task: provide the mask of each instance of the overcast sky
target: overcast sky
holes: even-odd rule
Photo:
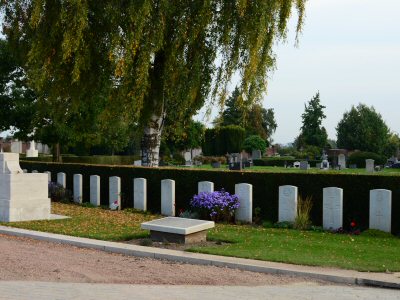
[[[306,9],[306,17],[304,29],[298,49],[294,47],[294,22],[292,22],[287,43],[276,47],[277,61],[277,69],[269,82],[268,93],[263,102],[265,107],[274,108],[278,127],[273,139],[278,143],[292,142],[299,133],[301,122],[301,115],[304,110],[304,103],[309,101],[319,90],[322,104],[326,106],[325,113],[327,117],[323,123],[328,132],[329,138],[336,139],[336,126],[345,111],[361,102],[374,106],[394,132],[400,132],[400,0],[309,0]]]

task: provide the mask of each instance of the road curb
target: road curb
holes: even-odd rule
[[[247,259],[195,253],[151,247],[147,247],[115,242],[110,242],[43,232],[22,229],[4,226],[0,226],[0,234],[30,238],[38,240],[66,244],[78,247],[93,249],[132,256],[151,258],[200,265],[211,265],[221,267],[225,267],[249,271],[273,274],[299,276],[304,276],[315,279],[327,281],[335,283],[388,288],[396,289],[400,289],[400,278],[390,278],[390,276],[384,273],[365,273],[347,270],[327,269],[316,269],[312,267],[269,262]]]

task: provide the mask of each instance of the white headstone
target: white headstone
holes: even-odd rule
[[[339,228],[343,227],[343,189],[335,187],[328,187],[323,189],[323,228],[326,229],[335,230]]]
[[[370,201],[369,224],[369,229],[376,229],[388,232],[391,232],[391,217],[392,197],[392,193],[390,190],[380,189],[370,190]]]
[[[339,165],[341,169],[345,169],[346,167],[346,158],[344,154],[339,154],[338,159],[338,165]]]
[[[66,174],[62,172],[58,173],[57,174],[57,183],[59,184],[64,188],[66,188]]]
[[[175,216],[175,180],[166,179],[161,181],[161,214],[167,216]]]
[[[51,173],[52,172],[48,171],[43,172],[48,175],[48,181],[51,182]]]
[[[35,142],[32,140],[30,143],[30,147],[26,152],[26,157],[38,157],[38,150],[35,149]]]
[[[281,222],[287,221],[288,222],[294,222],[297,215],[298,190],[297,186],[284,185],[279,187],[279,200],[278,217],[278,221]]]
[[[16,141],[12,141],[11,144],[11,152],[14,153],[22,153],[22,142],[17,140]]]
[[[100,206],[100,176],[96,175],[91,175],[90,178],[90,203],[94,206]]]
[[[142,161],[140,160],[135,160],[134,162],[134,166],[142,166]]]
[[[83,176],[80,174],[74,174],[73,177],[73,198],[75,203],[82,203],[82,195],[83,197],[82,190],[82,186]]]
[[[374,172],[374,160],[372,159],[366,159],[366,171],[369,172]]]
[[[303,170],[307,170],[309,169],[309,165],[307,161],[301,161],[300,164],[300,169]]]
[[[204,192],[208,192],[210,193],[214,192],[214,183],[209,181],[200,181],[202,182],[198,182],[198,193]]]
[[[144,178],[135,178],[134,181],[134,208],[139,210],[146,211],[147,209],[147,180]]]
[[[50,200],[48,197],[48,178],[46,174],[38,173],[34,174],[24,173],[19,165],[19,154],[13,153],[0,153],[0,222],[11,222],[35,220],[50,219]]]
[[[116,176],[112,176],[114,177],[109,177],[109,206],[112,210],[116,208],[121,209],[121,181],[120,177]]]
[[[301,162],[297,161],[293,163],[293,167],[295,168],[299,168],[300,167],[300,163]]]
[[[253,197],[252,186],[253,185],[245,183],[235,184],[235,194],[238,196],[240,204],[239,208],[236,210],[235,215],[235,219],[238,221],[246,222],[248,223],[252,223]]]

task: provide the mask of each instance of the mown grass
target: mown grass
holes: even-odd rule
[[[361,271],[400,271],[400,239],[388,234],[381,237],[372,237],[367,234],[358,236],[341,234],[335,234],[328,232],[298,231],[300,230],[266,228],[249,226],[225,225],[217,225],[215,229],[210,231],[208,235],[210,240],[227,242],[219,246],[193,247],[188,251],[211,254],[237,257],[314,266],[336,267]]]
[[[286,229],[266,228],[259,226],[217,224],[215,228],[209,231],[208,238],[214,241],[223,241],[213,246],[196,246],[189,249],[189,251],[270,261],[307,265],[333,267],[363,271],[400,271],[400,239],[396,237],[386,234],[375,236],[364,234],[359,236],[339,234],[334,234],[327,232],[302,231]],[[100,208],[91,208],[73,204],[52,203],[52,213],[69,216],[71,219],[9,223],[2,223],[2,225],[47,232],[111,241],[122,241],[148,237],[150,232],[140,229],[140,223],[160,217],[160,216],[126,210],[120,211],[112,211]]]
[[[56,202],[52,204],[52,213],[72,217],[69,219],[20,222],[2,223],[2,225],[47,232],[104,240],[113,241],[119,241],[145,237],[149,236],[148,232],[140,228],[141,223],[158,217],[160,216],[134,212],[130,212],[125,210],[121,211],[112,211],[100,208],[93,208],[72,204],[65,204]]]

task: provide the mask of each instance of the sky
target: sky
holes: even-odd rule
[[[323,122],[323,126],[327,129],[329,138],[336,140],[336,132],[335,128],[345,112],[358,103],[363,103],[376,108],[393,132],[400,133],[400,0],[308,0],[306,7],[306,16],[304,28],[298,47],[294,47],[296,16],[292,17],[287,42],[274,47],[277,58],[277,69],[271,76],[266,97],[262,100],[264,107],[274,109],[278,127],[273,137],[274,143],[291,143],[299,133],[301,125],[301,115],[304,111],[304,105],[319,91],[322,105],[326,106],[325,113],[327,117]]]

